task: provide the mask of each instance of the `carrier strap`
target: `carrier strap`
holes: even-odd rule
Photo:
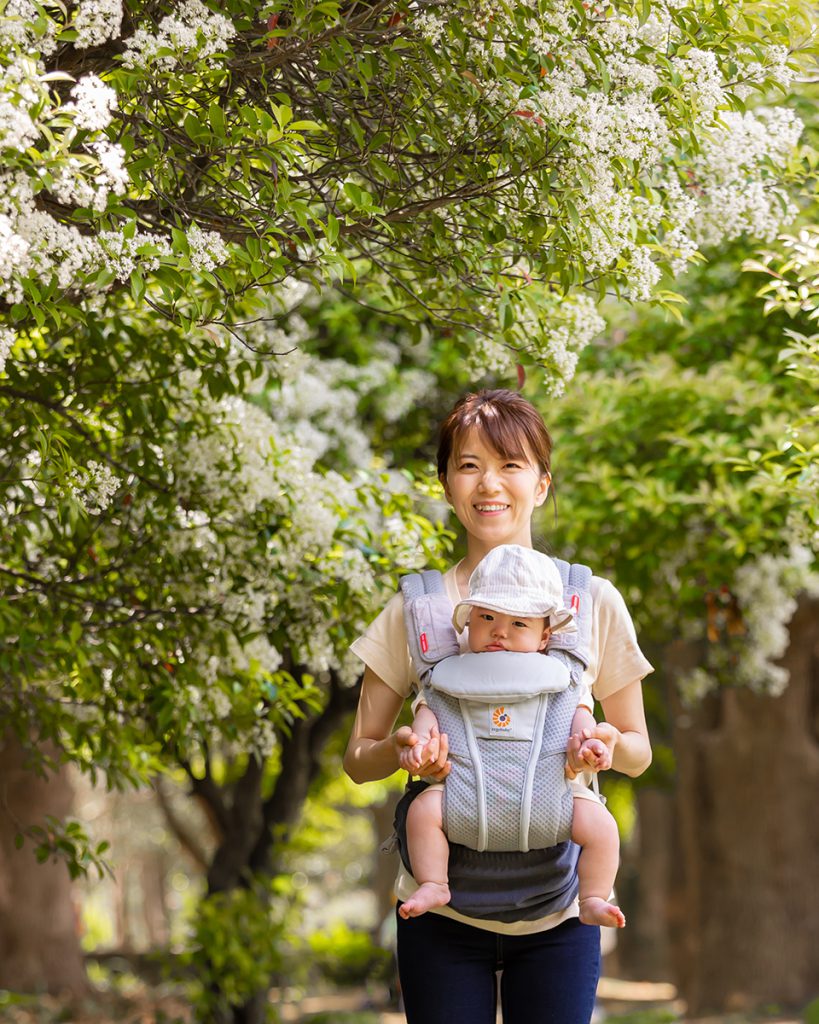
[[[444,586],[442,574],[437,570],[427,570],[403,576],[399,582],[404,599],[404,613],[408,645],[414,666],[422,685],[436,663],[446,658],[460,653],[460,645],[452,621],[452,605]]]
[[[591,606],[590,587],[593,573],[589,567],[579,563],[569,563],[562,559],[552,558],[560,573],[564,591],[564,601],[571,606],[575,613],[576,630],[556,633],[551,638],[549,644],[549,652],[565,651],[581,661],[585,668],[590,662]]]

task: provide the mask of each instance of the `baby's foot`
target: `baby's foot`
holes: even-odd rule
[[[625,917],[620,908],[599,897],[591,896],[580,899],[580,912],[579,916],[582,923],[592,925],[621,928],[625,926]]]
[[[406,919],[418,916],[433,908],[446,905],[451,900],[448,883],[426,882],[421,884],[416,892],[399,907],[399,914]]]

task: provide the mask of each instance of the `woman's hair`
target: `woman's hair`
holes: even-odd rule
[[[484,435],[488,443],[504,458],[527,458],[530,451],[543,474],[551,474],[552,439],[539,412],[518,393],[507,389],[486,389],[464,396],[460,399],[440,426],[437,462],[439,476],[445,477],[450,457],[468,432],[474,428]]]

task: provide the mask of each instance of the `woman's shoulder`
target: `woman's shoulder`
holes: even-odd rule
[[[616,586],[608,578],[595,575],[592,575],[590,586],[590,591],[594,600],[600,603],[606,603],[616,601],[619,597],[622,601],[622,597]]]
[[[622,623],[633,630],[632,619],[625,600],[621,592],[612,581],[604,577],[592,576],[590,590],[595,619],[598,624],[605,623]]]

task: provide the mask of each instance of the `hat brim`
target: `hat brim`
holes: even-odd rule
[[[526,618],[543,617],[549,619],[549,628],[552,633],[565,632],[573,632],[576,628],[573,609],[563,606],[543,612],[537,611],[526,612],[518,610],[511,613],[507,607],[502,607],[480,598],[467,598],[460,601],[454,608],[452,622],[456,632],[460,634],[466,626],[471,607],[480,607],[506,615],[519,615]]]

